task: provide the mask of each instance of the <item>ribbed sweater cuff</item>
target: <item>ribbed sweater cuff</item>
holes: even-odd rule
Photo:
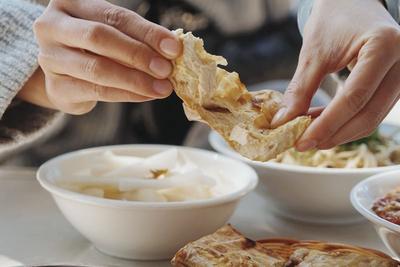
[[[0,0],[0,89],[0,119],[13,99],[29,78],[38,67],[37,59],[38,49],[34,36],[32,28],[34,20],[42,14],[44,7],[20,0]]]

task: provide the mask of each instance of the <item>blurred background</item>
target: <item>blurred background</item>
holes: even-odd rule
[[[242,80],[249,88],[266,89],[284,89],[294,72],[302,40],[297,27],[296,11],[297,1],[291,0],[145,0],[113,0],[112,2],[135,11],[147,19],[171,29],[182,28],[204,39],[206,49],[211,53],[224,56],[229,61],[228,70],[238,72]],[[5,164],[16,165],[36,166],[51,157],[69,151],[87,147],[115,144],[134,143],[149,143],[182,144],[193,146],[207,146],[208,127],[188,122],[182,110],[181,102],[174,94],[166,99],[137,104],[128,103],[118,104],[110,104],[100,103],[91,113],[80,116],[64,116],[59,124],[32,146],[5,160]],[[333,96],[338,80],[329,78],[322,86],[329,96]],[[3,120],[12,117],[12,107]],[[275,88],[260,88],[264,86],[275,86]],[[264,84],[268,81],[273,83]]]

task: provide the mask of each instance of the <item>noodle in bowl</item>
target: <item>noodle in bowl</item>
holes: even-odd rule
[[[328,150],[317,150],[306,152],[298,152],[294,149],[291,149],[281,154],[275,159],[271,161],[286,164],[314,167],[331,168],[370,168],[396,165],[400,164],[400,145],[397,143],[390,137],[381,136],[376,132],[376,138],[369,141],[366,138],[364,142],[353,143],[335,147]]]
[[[285,163],[279,163],[278,160],[267,162],[252,161],[243,157],[231,149],[217,133],[211,132],[209,136],[209,141],[212,147],[218,152],[243,161],[254,167],[259,175],[259,185],[256,192],[263,196],[270,211],[284,217],[307,222],[327,224],[340,224],[357,222],[363,219],[352,206],[349,199],[350,192],[354,185],[372,175],[396,169],[400,169],[400,165],[380,166],[385,154],[393,153],[396,146],[391,146],[387,149],[372,155],[361,145],[356,149],[341,152],[350,152],[333,156],[330,150],[316,152],[306,160],[311,160],[310,166],[302,166],[297,162],[288,164],[290,158],[286,156]],[[381,133],[386,136],[392,136],[395,141],[400,141],[400,126],[384,124],[380,128]],[[327,165],[332,163],[332,159],[341,164],[346,157],[350,159],[344,167],[336,168]],[[355,168],[350,166],[358,166],[361,161],[365,166]],[[317,157],[326,158],[322,160]],[[369,167],[374,165],[378,167]]]

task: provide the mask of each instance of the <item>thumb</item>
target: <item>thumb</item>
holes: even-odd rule
[[[326,74],[322,65],[323,64],[319,58],[306,50],[303,47],[300,53],[299,60],[295,73],[284,95],[281,109],[276,113],[271,123],[272,127],[277,127],[298,116],[306,114],[310,106],[311,100]]]

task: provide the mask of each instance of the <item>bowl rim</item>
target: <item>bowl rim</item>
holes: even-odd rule
[[[393,175],[397,175],[399,178],[399,185],[400,183],[400,170],[393,170],[395,171],[386,172],[374,175],[367,178],[361,181],[355,185],[352,189],[350,193],[350,200],[354,208],[362,215],[367,219],[375,224],[382,226],[391,230],[395,232],[400,233],[400,225],[395,224],[384,219],[380,217],[371,210],[371,207],[367,207],[361,203],[359,199],[358,194],[364,187],[368,187],[371,182],[377,180],[383,180],[389,177],[393,177]]]
[[[40,166],[36,173],[36,177],[41,186],[54,197],[58,197],[97,206],[104,206],[127,209],[133,209],[137,208],[142,209],[177,209],[198,208],[219,205],[239,199],[246,195],[253,190],[254,190],[258,183],[258,176],[254,169],[248,165],[235,159],[222,155],[218,153],[197,148],[171,145],[155,144],[126,144],[122,145],[118,145],[102,146],[83,149],[78,150],[59,155],[47,161]],[[81,154],[108,149],[130,149],[160,149],[164,150],[174,148],[185,151],[190,151],[196,153],[205,154],[240,166],[245,169],[248,173],[247,183],[240,188],[232,192],[207,199],[199,200],[194,200],[178,202],[150,202],[130,201],[107,199],[83,194],[71,191],[58,186],[48,180],[44,175],[44,171],[49,168],[55,163],[75,156]]]
[[[211,131],[208,136],[208,140],[212,148],[216,151],[223,154],[238,160],[240,160],[252,166],[260,168],[266,168],[283,171],[299,173],[312,174],[329,174],[338,175],[353,174],[368,175],[372,175],[376,173],[385,172],[393,170],[400,169],[400,164],[396,165],[379,167],[361,168],[322,168],[316,167],[304,166],[285,164],[273,162],[260,162],[251,160],[246,158],[242,156],[238,153],[229,148],[225,143],[221,142],[223,139],[216,131]],[[395,124],[389,123],[383,123],[392,127],[397,127],[400,131],[400,126]]]

